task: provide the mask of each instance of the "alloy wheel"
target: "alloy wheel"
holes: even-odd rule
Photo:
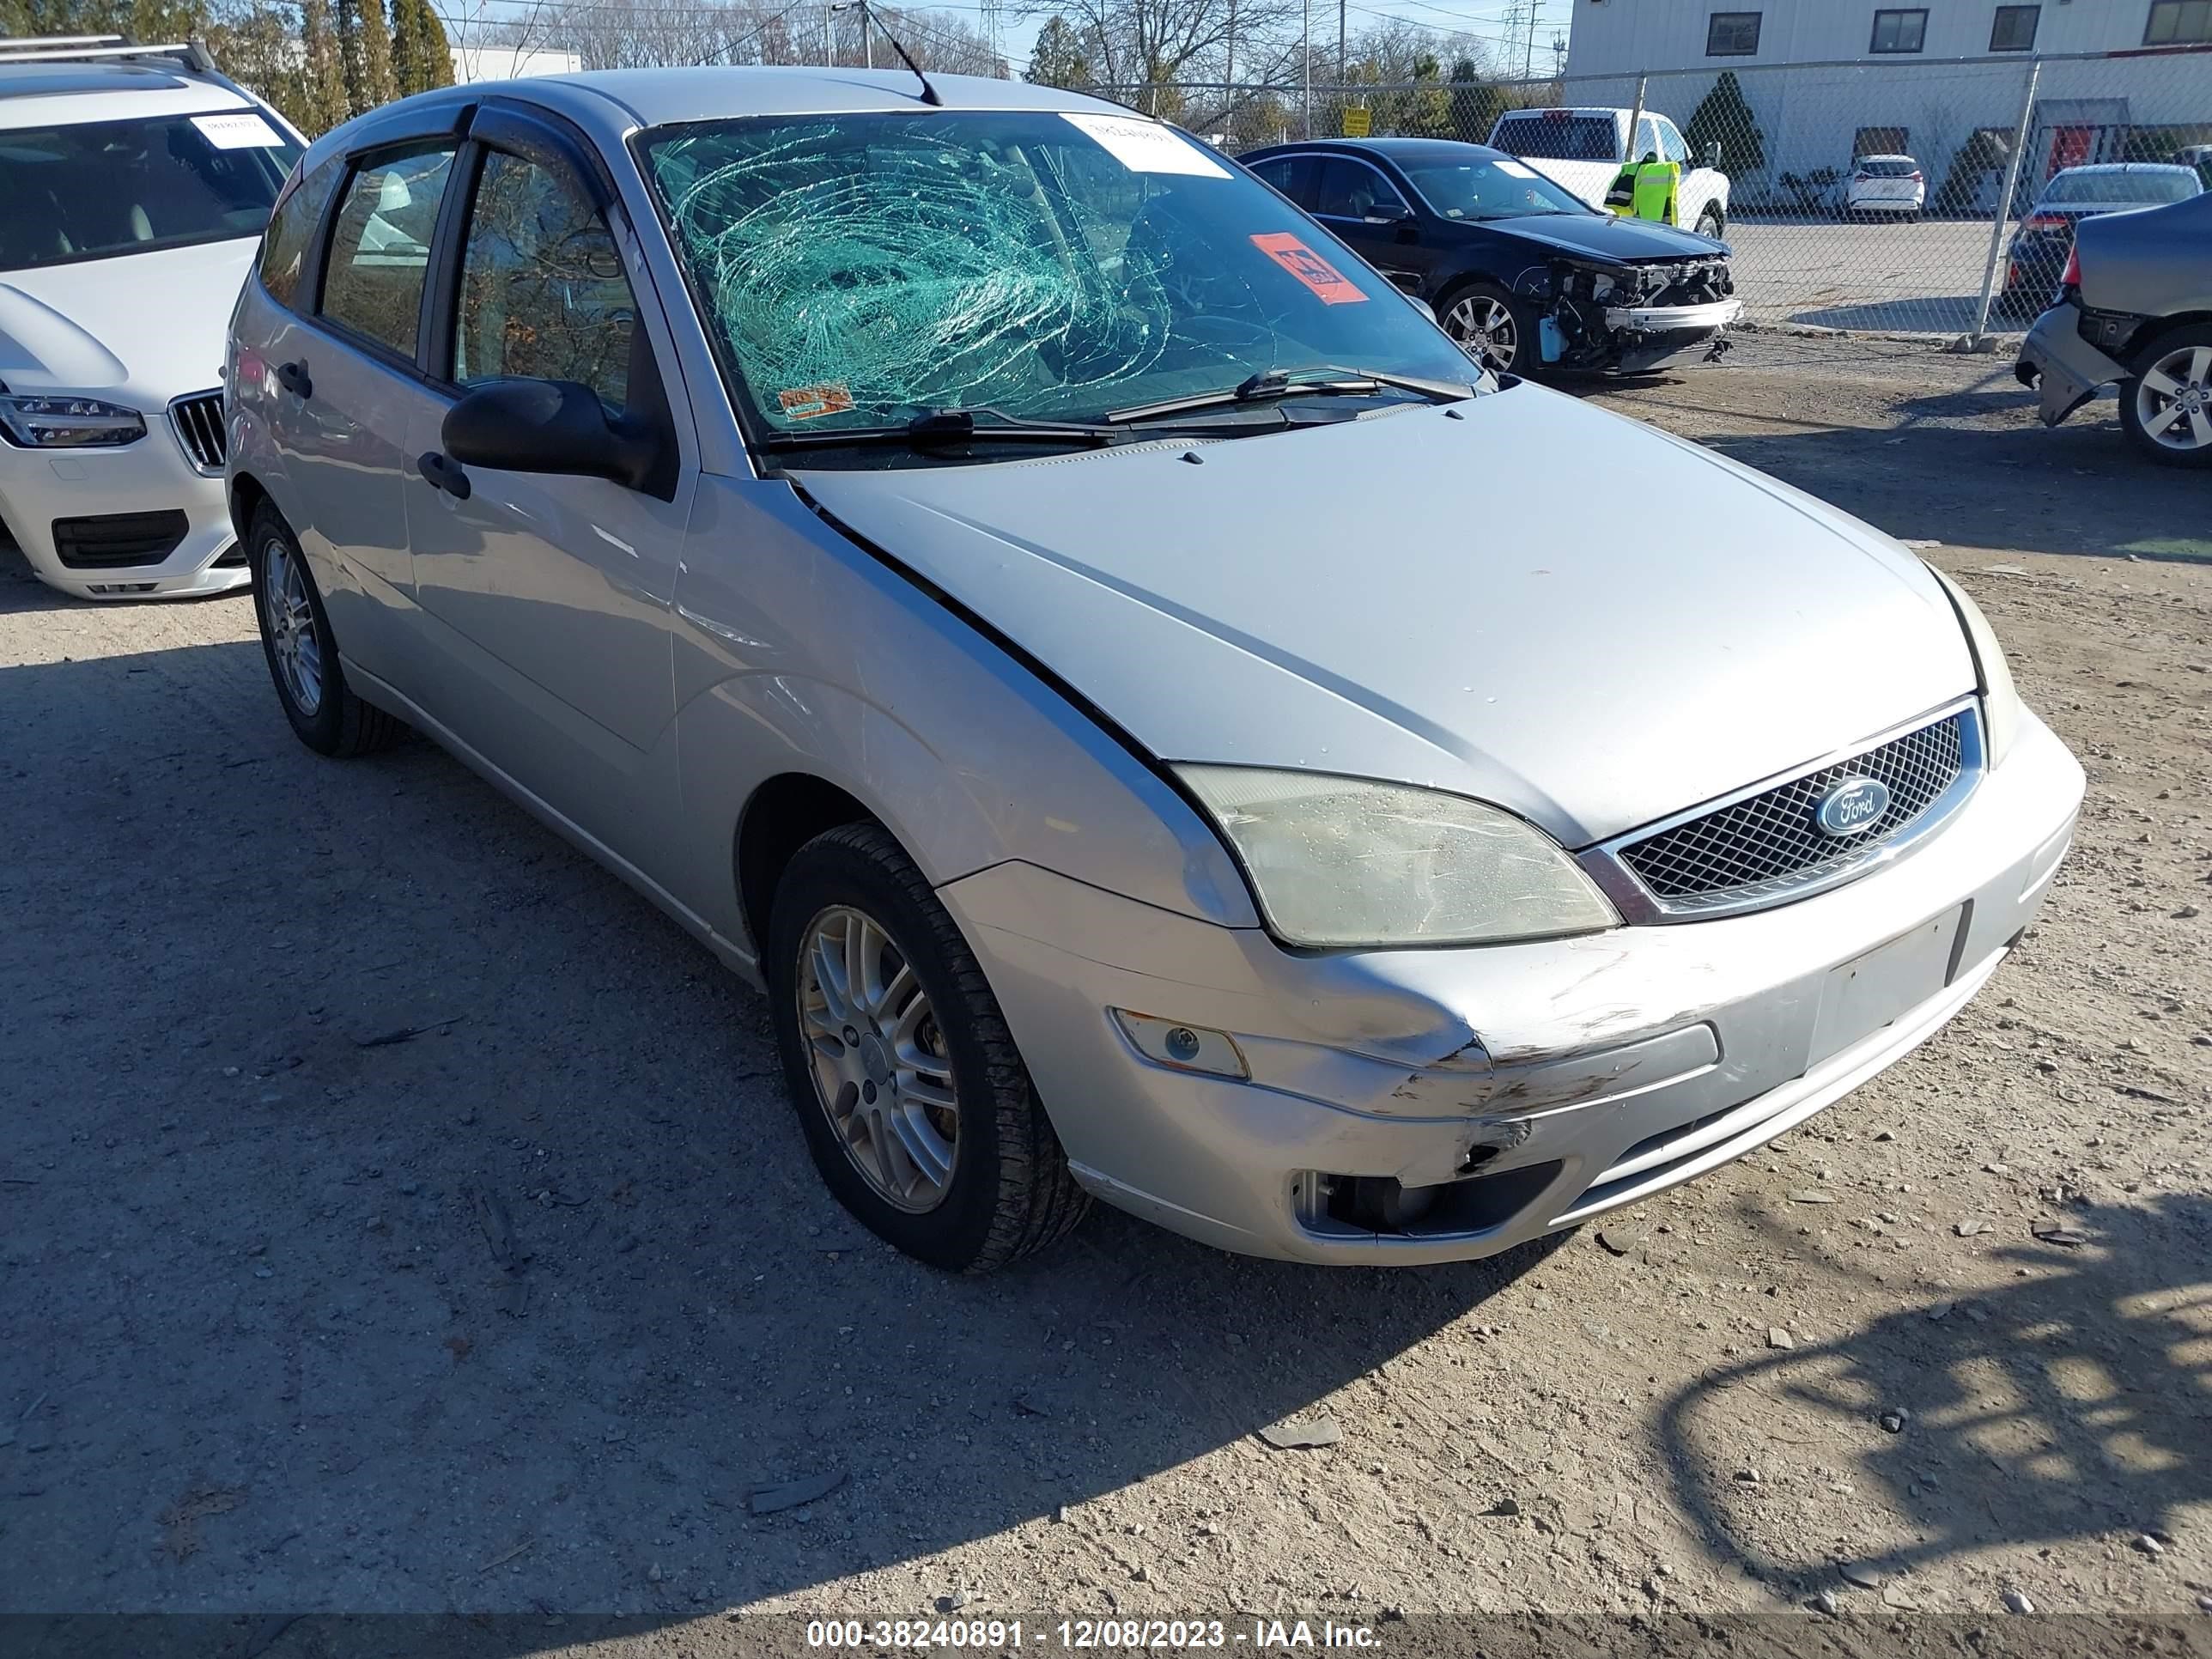
[[[2163,356],[2142,375],[2135,392],[2136,417],[2144,434],[2163,448],[2190,453],[2212,447],[2212,345],[2182,346]]]
[[[856,908],[840,905],[821,911],[805,929],[794,986],[801,1033],[807,1044],[817,1097],[841,1146],[865,1182],[887,1201],[908,1213],[927,1212],[945,1201],[957,1158],[959,1106],[950,1058],[931,1002],[905,954],[882,925]]]
[[[271,541],[264,552],[264,609],[271,653],[286,691],[301,714],[312,718],[319,709],[324,691],[320,643],[302,562],[287,546]]]
[[[1518,354],[1517,325],[1509,307],[1493,296],[1472,294],[1451,307],[1444,320],[1447,331],[1474,361],[1498,374],[1510,372]]]

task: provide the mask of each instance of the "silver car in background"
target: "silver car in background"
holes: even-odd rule
[[[2015,372],[2021,383],[2040,390],[2040,416],[2046,427],[2058,425],[2107,385],[2118,385],[2122,426],[2136,446],[2152,460],[2177,466],[2212,467],[2212,193],[2202,193],[2166,207],[2094,219],[2081,225],[2057,299],[2025,339]]]
[[[2069,842],[2083,775],[2014,692],[2000,647],[1970,599],[1896,542],[1699,447],[1522,382],[1494,380],[1317,222],[1172,130],[1085,97],[1003,81],[799,70],[604,72],[422,94],[319,140],[287,191],[234,321],[230,487],[279,701],[311,748],[354,756],[416,725],[645,893],[769,994],[798,1118],[830,1188],[884,1238],[947,1268],[991,1268],[1064,1232],[1091,1194],[1223,1248],[1319,1262],[1418,1263],[1487,1255],[1709,1171],[1802,1121],[1928,1038],[1988,981],[2032,920]],[[1637,505],[1690,492],[1704,510],[1680,522]]]

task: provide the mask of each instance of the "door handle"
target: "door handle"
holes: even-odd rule
[[[417,466],[424,481],[458,500],[468,500],[471,492],[471,485],[465,472],[459,465],[439,452],[428,452],[418,458]]]
[[[276,370],[276,377],[281,386],[303,400],[312,398],[312,380],[304,362],[291,362],[280,364]]]

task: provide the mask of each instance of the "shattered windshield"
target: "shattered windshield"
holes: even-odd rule
[[[1383,280],[1265,187],[1164,126],[1137,118],[1084,112],[925,111],[842,116],[754,118],[659,130],[644,137],[646,167],[734,392],[772,433],[886,426],[937,410],[973,410],[1028,421],[1096,421],[1115,410],[1234,389],[1255,375],[1331,366],[1469,383],[1472,365]]]

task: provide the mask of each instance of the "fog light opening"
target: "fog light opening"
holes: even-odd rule
[[[1154,1063],[1174,1069],[1243,1080],[1249,1077],[1249,1067],[1232,1036],[1219,1030],[1151,1015],[1115,1009],[1109,1012],[1124,1035],[1142,1056]]]

